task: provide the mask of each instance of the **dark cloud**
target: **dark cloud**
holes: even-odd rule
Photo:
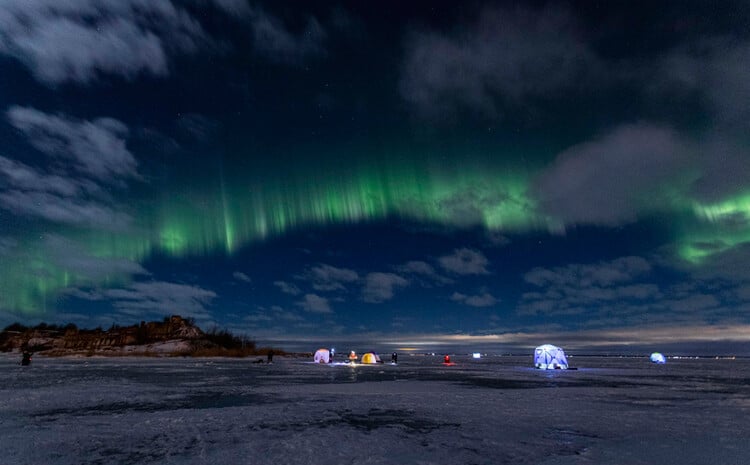
[[[18,242],[16,239],[9,237],[0,237],[0,256],[4,256],[8,254],[18,246]]]
[[[319,296],[315,294],[305,294],[302,300],[297,302],[296,304],[306,311],[312,313],[324,314],[333,313],[331,307],[327,298]]]
[[[651,273],[652,267],[646,260],[640,257],[623,257],[611,261],[592,264],[573,264],[561,267],[549,268],[535,268],[524,275],[525,281],[542,290],[523,294],[519,309],[520,314],[568,315],[609,313],[616,314],[615,308],[620,310],[627,305],[630,309],[644,302],[652,302],[662,296],[658,286],[652,283],[640,281]]]
[[[488,292],[484,292],[480,294],[476,295],[467,295],[456,292],[451,296],[451,300],[457,302],[461,303],[465,305],[476,307],[490,307],[495,305],[499,300]]]
[[[50,115],[29,107],[15,106],[8,109],[7,116],[12,125],[24,133],[31,145],[44,153],[57,158],[64,164],[69,164],[80,172],[91,176],[97,179],[110,181],[122,178],[138,178],[136,159],[126,147],[126,139],[129,133],[127,126],[117,120],[110,118],[99,118],[91,121],[74,119],[61,115]]]
[[[665,257],[662,257],[663,264],[687,274],[693,280],[704,283],[718,281],[741,284],[750,283],[750,269],[745,264],[750,262],[750,242],[743,242],[732,244],[719,239],[714,243],[703,245],[702,250],[710,253],[696,264],[682,260],[672,247],[665,251]],[[691,241],[688,237],[686,242],[692,246],[701,247],[701,242]]]
[[[366,275],[364,287],[362,291],[362,300],[369,303],[380,303],[393,298],[395,288],[399,288],[406,287],[410,282],[399,275],[392,273],[373,272]]]
[[[273,284],[282,292],[286,294],[293,295],[298,295],[302,292],[296,285],[283,281],[275,281]]]
[[[528,272],[524,276],[525,281],[536,286],[559,285],[571,285],[588,286],[592,285],[609,286],[613,284],[631,281],[636,277],[650,272],[652,268],[648,261],[640,257],[631,256],[616,259],[610,262],[602,262],[594,264],[575,264],[550,269],[544,268],[535,268]]]
[[[750,126],[750,71],[746,65],[750,60],[750,41],[727,37],[701,38],[701,40],[687,45],[680,46],[662,58],[656,69],[657,77],[651,84],[659,92],[673,94],[680,91],[688,95],[693,92],[698,92],[704,104],[714,117],[716,123],[722,126],[729,125],[747,130]]]
[[[212,3],[220,9],[234,16],[242,18],[248,16],[252,11],[248,0],[204,0],[208,3]]]
[[[408,36],[400,86],[402,96],[423,115],[434,116],[451,113],[457,108],[466,108],[492,115],[497,112],[497,101],[519,104],[529,97],[547,96],[580,85],[583,76],[593,73],[598,67],[596,59],[585,43],[577,37],[575,21],[567,11],[557,8],[548,8],[537,10],[517,7],[501,9],[488,8],[481,12],[477,20],[449,34],[432,31],[415,32]]]
[[[207,321],[212,318],[207,308],[216,296],[215,292],[197,286],[163,281],[134,282],[127,287],[97,290],[84,290],[70,291],[69,295],[83,299],[110,302],[115,310],[125,315],[144,318],[148,315],[153,315],[157,318],[166,315],[177,314],[187,317],[193,317],[200,321]]]
[[[700,202],[708,203],[719,202],[730,196],[743,193],[750,180],[750,166],[747,155],[748,151],[740,139],[719,130],[715,130],[710,134],[700,148],[700,158],[697,164],[696,177],[690,186],[689,195]]]
[[[128,279],[134,275],[149,275],[148,271],[135,261],[117,257],[99,257],[87,252],[84,244],[69,239],[59,235],[47,234],[40,245],[50,263],[66,271],[80,280],[98,283],[102,276],[107,276],[111,279],[122,278]]]
[[[206,116],[195,113],[187,113],[185,114],[180,114],[177,121],[177,125],[180,130],[185,133],[191,138],[200,142],[207,142],[216,134],[219,128],[220,124],[219,122]]]
[[[259,325],[276,324],[280,323],[286,326],[291,323],[296,323],[305,322],[304,318],[295,312],[286,310],[282,307],[275,305],[267,308],[262,306],[258,306],[258,310],[248,315],[242,316],[242,321],[249,324],[254,327]]]
[[[508,236],[498,231],[487,230],[485,234],[485,238],[490,245],[496,247],[500,247],[505,246],[511,243],[511,241]]]
[[[431,276],[435,274],[435,270],[432,266],[427,263],[423,261],[410,261],[397,268],[401,271],[407,273],[421,274],[422,275]]]
[[[402,265],[395,267],[395,270],[403,274],[410,275],[411,280],[425,287],[430,287],[434,285],[442,285],[451,283],[454,281],[438,273],[433,266],[426,262],[417,260],[407,262]]]
[[[693,158],[689,148],[673,130],[663,127],[643,123],[619,127],[595,140],[574,146],[561,153],[552,164],[541,173],[535,183],[534,192],[543,211],[566,224],[575,223],[586,223],[612,226],[635,221],[640,213],[666,208],[673,192],[664,189],[674,189],[675,185],[693,165]]]
[[[673,314],[678,314],[683,313],[692,314],[714,309],[721,306],[720,300],[715,295],[701,293],[697,293],[683,298],[675,299],[669,299],[663,303],[670,309]]]
[[[609,327],[651,324],[692,324],[725,321],[738,315],[737,309],[747,302],[742,297],[742,290],[745,282],[741,279],[728,280],[724,274],[712,275],[696,270],[678,270],[684,273],[685,281],[656,282],[662,274],[654,271],[650,264],[640,257],[623,257],[612,261],[589,264],[574,264],[550,269],[536,268],[525,275],[525,280],[540,289],[523,294],[518,306],[518,312],[523,315],[539,315],[553,318],[561,322],[560,317],[574,317],[578,327]],[[668,261],[661,261],[661,266],[668,266]]]
[[[472,275],[489,274],[487,268],[489,261],[481,252],[467,248],[455,249],[453,254],[440,257],[438,260],[439,264],[447,271],[460,275]]]
[[[246,274],[242,272],[236,271],[232,274],[233,278],[239,281],[247,283],[252,283],[252,279]]]
[[[339,268],[325,264],[312,267],[308,270],[302,278],[311,282],[313,289],[320,291],[327,291],[346,290],[345,284],[352,283],[359,281],[359,276],[356,271],[344,268]]]
[[[322,55],[324,51],[323,43],[326,37],[326,32],[318,20],[313,17],[308,18],[305,28],[296,35],[289,30],[280,19],[269,14],[258,7],[250,16],[250,20],[254,41],[253,45],[257,53],[272,61],[283,64],[296,65],[302,63],[309,58]]]

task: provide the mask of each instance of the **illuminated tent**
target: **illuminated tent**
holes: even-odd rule
[[[378,355],[372,352],[368,352],[368,353],[363,354],[361,358],[361,363],[365,364],[369,364],[382,363],[381,360]]]
[[[314,355],[314,362],[317,363],[329,363],[330,359],[330,352],[328,349],[322,348],[316,351]]]
[[[564,352],[561,348],[550,344],[546,344],[536,348],[534,355],[534,363],[536,368],[543,369],[568,369],[568,362]]]
[[[655,352],[650,355],[650,361],[657,364],[664,364],[666,363],[666,359],[664,355],[660,353],[656,352]]]

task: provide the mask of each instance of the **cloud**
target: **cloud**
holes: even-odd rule
[[[302,300],[297,302],[296,304],[304,309],[305,311],[313,313],[324,314],[333,313],[328,300],[324,297],[319,296],[315,294],[305,294]]]
[[[453,344],[467,346],[476,346],[480,344],[502,344],[506,346],[533,347],[541,341],[550,340],[555,341],[567,349],[622,347],[634,347],[641,348],[654,345],[662,347],[667,344],[688,343],[723,342],[731,341],[745,343],[750,342],[750,325],[740,324],[709,325],[705,324],[676,325],[667,323],[656,325],[641,325],[610,329],[566,330],[543,328],[513,332],[507,331],[501,333],[476,335],[468,334],[443,334],[413,335],[406,339],[398,338],[388,342],[395,346],[448,345]],[[736,347],[743,347],[739,343]]]
[[[4,237],[0,236],[0,256],[4,256],[14,250],[15,250],[18,245],[18,241],[16,239],[9,237]]]
[[[305,319],[297,313],[293,311],[289,311],[277,305],[274,305],[270,307],[258,306],[256,311],[243,317],[242,320],[255,326],[262,324],[278,323],[283,322],[284,324],[291,323],[297,323],[305,321]]]
[[[452,224],[462,227],[467,227],[485,224],[485,213],[512,204],[518,208],[526,208],[531,209],[531,205],[519,205],[519,199],[514,198],[501,187],[488,185],[484,183],[479,184],[443,198],[437,202],[437,207],[450,219]]]
[[[609,262],[601,262],[594,264],[574,264],[561,267],[549,268],[535,268],[523,275],[525,281],[539,287],[553,285],[553,286],[568,285],[591,286],[591,285],[606,286],[631,281],[636,277],[650,272],[652,268],[648,261],[640,257],[630,256],[616,259]]]
[[[469,306],[478,307],[490,307],[495,305],[499,300],[493,296],[489,293],[485,292],[479,295],[471,295],[473,296],[465,295],[457,292],[453,292],[455,293],[451,296],[451,300],[462,303]]]
[[[102,194],[100,188],[96,184],[69,177],[44,174],[31,167],[16,161],[0,156],[0,185],[0,207],[17,215],[40,218],[53,222],[74,225],[92,226],[108,230],[123,230],[131,224],[132,218],[126,213],[118,211],[104,199],[99,198]]]
[[[487,230],[485,233],[485,237],[488,243],[492,246],[496,247],[500,247],[505,246],[511,243],[511,240],[504,234],[498,231]]]
[[[256,52],[277,63],[294,65],[299,64],[312,57],[319,56],[324,53],[323,42],[326,37],[326,32],[318,21],[313,17],[308,18],[305,28],[297,35],[293,35],[279,19],[258,8],[253,11],[250,22],[254,39],[254,47]]]
[[[242,272],[236,271],[232,275],[234,279],[247,283],[252,283],[252,279],[246,274]]]
[[[4,185],[7,190],[10,187],[24,191],[34,191],[41,192],[68,197],[74,197],[80,195],[83,188],[79,183],[69,178],[57,175],[45,175],[22,163],[0,156],[0,175],[6,179]]]
[[[490,274],[486,266],[490,263],[487,259],[481,252],[467,248],[455,249],[453,254],[440,257],[438,260],[439,264],[446,270],[453,273],[461,275],[471,275]]]
[[[344,268],[339,268],[325,264],[321,264],[310,269],[302,278],[312,282],[312,286],[315,290],[322,291],[327,291],[346,290],[345,284],[352,283],[359,280],[359,276],[356,271]]]
[[[402,265],[394,267],[398,272],[404,274],[411,275],[411,280],[416,282],[425,287],[429,287],[436,284],[439,285],[448,284],[454,281],[437,273],[433,266],[423,261],[409,261]]]
[[[49,262],[81,280],[92,282],[100,282],[103,276],[107,276],[111,280],[118,278],[129,278],[134,275],[149,275],[148,271],[136,262],[125,258],[113,257],[99,257],[87,252],[84,245],[59,235],[46,234],[41,245]]]
[[[255,52],[276,63],[295,65],[325,53],[323,45],[327,33],[315,17],[308,17],[304,28],[296,33],[289,30],[281,20],[244,0],[194,0],[187,2],[168,0],[79,0],[75,1],[41,0],[30,2],[23,0],[6,0],[0,13],[0,53],[13,57],[28,68],[38,81],[50,87],[69,82],[85,85],[110,75],[129,80],[142,76],[166,77],[170,72],[170,61],[174,56],[189,55],[204,50],[223,50],[227,46],[209,35],[191,8],[196,2],[206,14],[205,5],[212,5],[215,10],[249,27]]]
[[[42,152],[58,159],[64,165],[71,164],[76,170],[99,180],[113,181],[122,178],[137,178],[137,163],[131,152],[127,149],[125,140],[128,135],[128,127],[119,121],[111,118],[100,118],[89,121],[70,118],[63,115],[50,115],[29,107],[14,106],[8,110],[7,115],[11,124],[22,132],[28,139],[30,144]]]
[[[668,128],[641,123],[633,125],[623,125],[595,140],[574,146],[561,153],[551,165],[536,179],[534,192],[542,211],[566,223],[580,223],[606,225],[610,226],[635,221],[641,212],[668,206],[669,198],[664,188],[674,186],[674,179],[685,175],[685,169],[692,165],[688,149],[677,134]]]
[[[431,276],[435,274],[435,271],[433,267],[427,263],[423,261],[410,261],[399,267],[399,270],[405,273],[411,273],[424,275]]]
[[[186,317],[193,317],[199,320],[209,320],[211,317],[207,307],[216,296],[216,292],[196,286],[162,281],[151,281],[149,282],[135,282],[125,288],[118,288],[86,291],[70,292],[72,296],[89,300],[110,301],[115,309],[121,313],[132,316],[144,317],[152,315],[177,314]]]
[[[697,162],[696,176],[690,185],[688,193],[691,198],[703,203],[709,203],[720,202],[730,196],[744,192],[750,180],[750,166],[747,162],[747,148],[743,146],[741,140],[721,131],[715,131],[706,136],[699,148],[700,156]]]
[[[656,77],[652,84],[653,91],[673,95],[677,92],[687,95],[696,91],[700,93],[703,103],[713,115],[716,122],[722,126],[730,125],[734,127],[747,129],[750,124],[750,109],[747,104],[750,99],[750,73],[745,65],[750,59],[750,41],[719,37],[707,38],[703,37],[687,46],[681,46],[662,57],[655,69]]]
[[[524,293],[518,308],[519,313],[523,315],[543,314],[553,316],[586,314],[590,315],[626,317],[652,311],[657,312],[665,296],[656,284],[641,281],[653,271],[651,265],[642,257],[628,256],[609,261],[590,264],[572,264],[560,267],[548,268],[535,268],[524,275],[524,280],[542,290]]]
[[[665,248],[662,264],[689,276],[689,280],[694,282],[711,283],[720,282],[736,284],[750,283],[750,269],[744,265],[750,261],[750,242],[742,242],[735,244],[726,243],[719,238],[716,243],[703,244],[696,240],[692,240],[688,237],[685,242],[694,247],[702,247],[702,251],[711,252],[697,264],[681,259],[673,247]]]
[[[177,124],[176,122],[178,128],[192,139],[199,142],[207,142],[217,133],[220,126],[220,123],[216,120],[200,114],[194,113],[181,113],[178,117]]]
[[[100,204],[83,201],[79,199],[62,197],[42,192],[25,192],[17,190],[0,191],[0,207],[19,215],[33,216],[59,223],[94,226],[104,229],[121,230],[127,227],[131,222],[131,216],[113,210]]]
[[[452,113],[461,108],[476,110],[489,115],[495,115],[497,101],[519,104],[530,98],[550,95],[579,86],[585,78],[599,68],[593,52],[577,37],[575,21],[567,11],[557,8],[531,9],[518,7],[513,9],[485,8],[475,21],[450,34],[444,34],[434,31],[423,31],[410,34],[406,42],[406,52],[401,74],[400,87],[402,96],[422,115],[434,117]]]
[[[16,58],[28,68],[39,82],[52,86],[65,82],[86,84],[96,80],[103,75],[114,75],[130,80],[139,75],[164,76],[168,74],[168,57],[172,54],[189,54],[214,45],[195,17],[170,1],[128,0],[82,0],[74,2],[47,0],[28,2],[21,0],[7,0],[0,12],[0,52]],[[227,12],[240,12],[240,3],[227,0],[215,0],[220,10]]]
[[[210,3],[213,3],[215,6],[229,14],[230,14],[236,17],[244,17],[250,14],[252,10],[249,4],[248,0],[206,0]]]
[[[52,163],[44,163],[44,168],[36,168],[0,155],[0,189],[0,207],[17,215],[40,218],[56,223],[79,226],[88,226],[111,231],[121,231],[129,228],[133,218],[115,203],[110,187],[124,188],[127,180],[140,179],[135,158],[126,145],[129,129],[122,123],[112,118],[100,118],[89,121],[71,118],[64,115],[50,115],[32,108],[15,106],[6,111],[9,122],[23,134],[31,145],[52,159]]]
[[[381,303],[394,297],[394,288],[399,288],[406,287],[409,283],[405,278],[393,273],[374,272],[366,274],[364,287],[362,291],[362,298],[365,302],[372,303]]]
[[[273,284],[283,293],[291,295],[298,295],[302,292],[296,285],[283,281],[275,281]]]

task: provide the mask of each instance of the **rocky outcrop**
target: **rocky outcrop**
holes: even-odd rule
[[[17,324],[7,327],[0,335],[0,351],[23,350],[45,353],[109,352],[121,351],[130,346],[129,352],[133,352],[132,346],[146,346],[173,341],[199,341],[205,337],[205,333],[190,320],[185,319],[177,314],[160,321],[142,322],[138,325],[123,327],[113,326],[108,330],[97,329],[91,330],[79,329],[73,325],[61,327],[42,324],[32,328],[27,328]]]

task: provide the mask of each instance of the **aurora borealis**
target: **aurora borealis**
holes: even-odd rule
[[[522,345],[550,334],[581,348],[626,346],[631,335],[648,334],[648,343],[707,351],[750,352],[750,275],[746,265],[750,252],[750,11],[745,1],[685,5],[680,2],[425,2],[361,4],[334,2],[256,2],[248,0],[3,1],[0,10],[0,80],[0,322],[73,322],[82,326],[125,324],[176,313],[268,341],[464,341]]]

